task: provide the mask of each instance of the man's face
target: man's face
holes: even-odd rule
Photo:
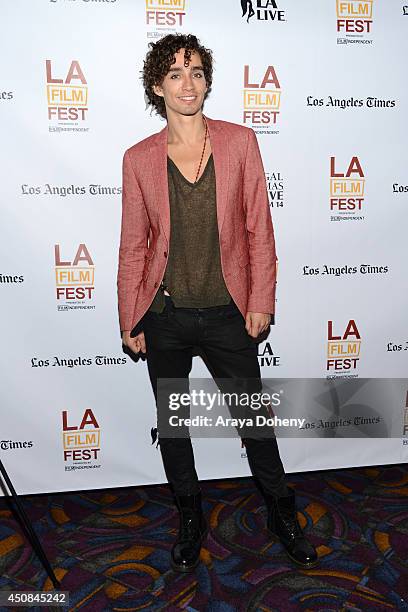
[[[199,53],[192,52],[190,61],[188,66],[184,66],[184,48],[182,48],[175,54],[176,62],[172,64],[168,73],[164,78],[161,86],[154,86],[153,89],[156,94],[164,97],[167,114],[173,112],[184,115],[195,115],[202,107],[205,93],[207,89],[203,68]]]

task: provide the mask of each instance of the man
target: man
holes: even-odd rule
[[[253,390],[261,387],[256,338],[269,327],[275,306],[276,259],[273,232],[262,162],[255,134],[251,129],[229,122],[213,120],[203,115],[202,107],[212,85],[212,53],[200,44],[194,35],[170,35],[151,44],[144,63],[143,82],[148,102],[168,122],[165,128],[128,149],[123,158],[123,205],[118,277],[119,313],[123,344],[135,353],[146,353],[149,375],[156,401],[158,422],[165,414],[158,397],[158,379],[170,379],[178,390],[187,391],[194,347],[200,347],[213,378],[239,380],[243,389]],[[252,472],[261,485],[268,511],[267,527],[278,536],[290,557],[303,567],[311,567],[317,560],[316,550],[305,538],[298,523],[293,489],[287,487],[275,437],[242,437]],[[159,425],[159,439],[164,468],[180,514],[179,534],[171,552],[171,566],[178,571],[191,571],[199,561],[201,543],[208,527],[201,508],[201,494],[189,435],[179,438],[162,435]]]

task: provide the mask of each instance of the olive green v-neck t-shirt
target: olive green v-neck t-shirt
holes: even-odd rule
[[[203,173],[196,183],[189,182],[174,163],[168,156],[167,163],[170,210],[170,242],[167,267],[163,281],[176,307],[201,308],[228,304],[232,300],[224,281],[221,266],[216,204],[216,187],[213,157],[211,153]],[[165,305],[164,292],[159,288],[149,309],[154,312],[162,312]]]

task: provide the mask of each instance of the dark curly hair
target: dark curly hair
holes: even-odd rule
[[[196,36],[191,34],[180,34],[169,34],[160,39],[156,43],[150,42],[149,45],[150,48],[146,55],[141,77],[149,105],[155,109],[156,113],[165,118],[167,117],[164,98],[154,93],[153,86],[161,85],[171,66],[175,61],[174,55],[182,48],[185,48],[184,57],[185,65],[188,66],[193,51],[199,53],[202,63],[207,89],[204,97],[204,101],[210,93],[212,83],[213,63],[212,51],[202,46]]]

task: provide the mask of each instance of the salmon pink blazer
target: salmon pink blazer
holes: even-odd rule
[[[217,218],[222,271],[225,283],[234,301],[245,318],[247,311],[273,314],[275,310],[276,256],[274,236],[263,165],[255,133],[252,129],[229,122],[206,117],[215,170]],[[167,125],[164,129],[144,139],[126,150],[123,160],[122,218],[117,282],[120,329],[131,331],[140,321],[152,302],[164,275],[168,258],[170,239],[170,212],[167,169],[167,136],[168,130]]]

